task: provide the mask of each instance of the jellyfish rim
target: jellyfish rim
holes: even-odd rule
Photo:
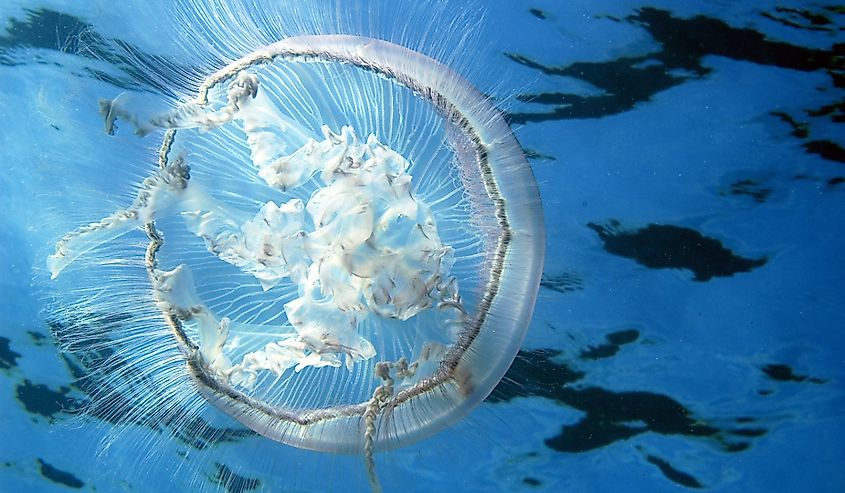
[[[543,260],[545,235],[539,193],[533,174],[520,145],[499,110],[464,77],[431,57],[388,41],[352,35],[304,35],[284,39],[256,50],[230,63],[207,78],[199,88],[195,103],[208,105],[208,90],[232,78],[245,69],[277,61],[313,61],[348,64],[394,81],[430,103],[444,119],[455,124],[471,142],[486,193],[494,207],[499,233],[488,280],[471,321],[448,351],[433,374],[392,395],[387,408],[376,417],[382,420],[404,404],[454,381],[460,389],[461,402],[450,401],[451,407],[436,414],[429,409],[423,426],[397,428],[388,433],[376,433],[375,450],[395,448],[430,436],[459,420],[486,398],[503,376],[515,357],[529,324],[538,289]],[[355,429],[345,437],[319,429],[310,429],[311,425],[347,418],[363,420],[369,402],[295,411],[270,405],[252,397],[217,379],[207,371],[199,355],[199,347],[184,330],[178,317],[165,309],[160,309],[186,363],[189,376],[202,396],[217,408],[263,436],[282,443],[311,450],[346,453],[362,453],[362,431]],[[518,284],[514,289],[523,297],[514,303],[517,313],[506,316],[511,324],[508,340],[479,342],[493,310],[507,301],[498,300],[503,285]],[[151,220],[144,226],[149,240],[145,256],[145,266],[151,283],[155,282],[158,251],[165,241]],[[504,353],[490,358],[496,362],[477,380],[469,369],[475,345],[491,345]],[[158,166],[163,169],[170,163],[170,154],[178,129],[165,130],[158,156]],[[496,177],[503,173],[518,179],[512,181]],[[470,383],[461,371],[473,376],[474,383]],[[513,270],[520,271],[513,280]],[[337,431],[343,425],[330,428]]]

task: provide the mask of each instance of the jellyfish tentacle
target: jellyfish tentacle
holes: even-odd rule
[[[192,102],[179,105],[175,109],[143,119],[133,112],[125,103],[125,94],[120,95],[112,100],[99,100],[100,113],[104,118],[106,131],[111,135],[115,133],[117,119],[127,120],[135,129],[135,134],[143,137],[157,129],[178,129],[199,128],[206,131],[220,126],[232,121],[246,101],[256,97],[258,89],[258,78],[253,74],[246,71],[241,71],[230,84],[227,93],[227,101],[224,106],[216,110],[207,106]]]

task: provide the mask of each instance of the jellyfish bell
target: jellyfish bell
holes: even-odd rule
[[[146,233],[146,250],[138,252],[149,286],[143,303],[178,350],[182,371],[203,399],[261,435],[292,446],[321,451],[365,454],[373,480],[373,454],[430,436],[462,418],[491,392],[513,361],[528,326],[539,285],[544,249],[543,217],[537,187],[523,151],[497,108],[461,75],[427,55],[384,40],[360,36],[324,34],[288,37],[254,50],[203,79],[195,99],[160,114],[140,118],[123,97],[100,104],[109,134],[121,122],[148,139],[161,135],[157,161],[126,207],[62,237],[47,264],[54,279],[78,259],[100,256],[100,264],[108,264],[109,246],[139,228]]]

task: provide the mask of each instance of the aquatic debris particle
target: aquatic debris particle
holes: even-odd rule
[[[560,293],[565,293],[583,290],[583,280],[578,274],[570,272],[565,272],[557,275],[549,275],[543,274],[540,282],[540,286]]]
[[[835,31],[836,27],[832,26],[832,20],[821,13],[812,11],[808,9],[802,9],[787,7],[775,7],[774,12],[762,12],[760,15],[768,19],[781,24],[785,26],[797,29],[813,31],[823,31],[828,32]]]
[[[809,124],[805,121],[800,122],[796,120],[790,115],[782,111],[773,111],[769,113],[789,125],[793,130],[789,133],[794,137],[804,139],[809,136]]]
[[[803,146],[808,154],[816,154],[825,160],[837,162],[845,164],[845,148],[829,140],[814,140],[804,143]]]
[[[772,192],[772,188],[767,188],[757,181],[753,179],[746,178],[746,179],[737,180],[731,183],[728,190],[721,192],[721,195],[746,196],[750,197],[758,204],[764,203],[768,199]]]
[[[73,474],[69,472],[61,470],[39,458],[37,461],[39,465],[41,475],[53,482],[64,485],[70,488],[79,489],[85,486],[86,483],[81,480]]]
[[[645,460],[657,466],[662,473],[670,480],[682,486],[690,488],[702,488],[703,486],[695,477],[687,473],[674,468],[669,462],[653,455],[647,455]]]
[[[47,336],[41,333],[36,331],[31,330],[26,333],[32,341],[35,346],[43,346],[47,340]]]
[[[633,328],[628,330],[623,330],[611,333],[606,336],[607,343],[596,346],[591,346],[581,352],[578,356],[582,359],[592,360],[606,358],[613,356],[620,350],[621,346],[635,341],[639,336],[639,332]]]
[[[627,344],[633,342],[638,339],[639,335],[639,331],[635,329],[629,329],[612,332],[605,337],[609,343],[615,345],[622,345]]]
[[[557,160],[554,156],[547,154],[542,153],[538,151],[526,148],[523,148],[526,157],[530,160],[549,161],[555,161]]]
[[[826,383],[826,380],[819,378],[796,374],[790,366],[783,364],[768,364],[761,369],[770,379],[785,382],[808,382],[818,384]]]
[[[809,140],[810,134],[810,124],[806,121],[798,121],[790,115],[781,111],[774,111],[769,113],[778,118],[792,128],[791,135],[805,141],[801,144],[807,154],[814,154],[825,160],[841,163],[845,164],[845,148],[830,140]],[[844,103],[837,103],[818,110],[809,110],[808,113],[813,116],[823,116],[831,112]],[[840,123],[841,116],[837,115],[832,118],[835,123]]]
[[[720,241],[706,237],[692,229],[669,225],[651,224],[644,228],[631,231],[622,230],[619,221],[611,220],[605,226],[590,222],[587,226],[595,231],[604,243],[605,250],[616,255],[633,259],[642,265],[653,269],[670,268],[690,269],[695,275],[694,281],[707,281],[715,277],[729,277],[737,273],[748,272],[767,263],[767,258],[749,259],[738,256],[724,247]]]
[[[544,20],[548,18],[546,13],[543,10],[535,8],[533,8],[529,9],[529,11],[533,16],[539,19]]]
[[[523,483],[529,486],[539,487],[543,484],[541,480],[531,477],[527,477],[523,478]]]
[[[10,346],[10,340],[4,337],[0,337],[0,369],[10,369],[17,366],[17,360],[22,355],[12,350]]]
[[[42,416],[53,422],[57,415],[62,412],[75,410],[78,406],[77,400],[68,396],[71,389],[63,386],[57,391],[50,388],[43,384],[34,384],[28,379],[16,387],[17,398],[24,406],[28,413]]]

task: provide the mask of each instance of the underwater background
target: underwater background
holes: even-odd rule
[[[845,492],[845,233],[845,8],[832,2],[762,1],[498,1],[486,2],[479,51],[464,55],[498,81],[471,80],[492,92],[525,149],[540,187],[547,229],[546,259],[540,293],[528,336],[507,377],[468,419],[430,439],[377,457],[385,491],[814,491]],[[97,100],[122,88],[121,73],[134,75],[131,61],[96,51],[114,40],[133,46],[138,59],[178,71],[181,59],[139,43],[138,33],[154,32],[160,5],[118,16],[105,2],[3,1],[0,5],[0,255],[0,491],[368,491],[359,457],[324,455],[272,443],[226,419],[196,425],[190,435],[141,421],[115,435],[109,414],[89,407],[79,416],[89,390],[75,380],[81,370],[57,351],[49,325],[60,323],[43,311],[43,295],[34,281],[56,239],[39,210],[37,196],[46,192],[64,193],[60,183],[74,168],[51,158],[70,148],[75,156],[100,155],[107,176],[109,142],[97,113]],[[79,132],[102,133],[80,149]],[[466,2],[448,1],[442,9],[466,9]],[[408,19],[394,19],[426,34]],[[85,51],[77,45],[84,32]]]

